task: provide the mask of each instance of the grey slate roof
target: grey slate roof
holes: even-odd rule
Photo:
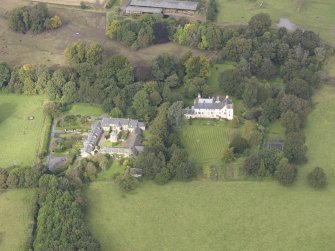
[[[126,9],[126,13],[152,13],[157,14],[162,13],[163,9],[162,8],[148,7],[132,6],[127,6]]]
[[[95,147],[100,139],[103,132],[103,130],[101,126],[101,122],[97,122],[92,125],[92,129],[84,143],[84,151],[88,153],[91,153],[95,148]]]
[[[215,100],[215,98],[210,99],[196,98],[194,106],[194,109],[223,109],[225,105],[227,108],[231,108],[232,106],[232,101],[228,98],[226,98],[222,101],[214,101],[219,99],[217,97]]]
[[[140,124],[144,126],[144,123],[142,122],[138,122],[138,120],[129,119],[121,118],[112,118],[104,117],[101,122],[102,126],[103,127],[116,126],[114,127],[121,126],[128,126],[128,128],[134,128],[141,127]]]
[[[130,5],[131,6],[149,7],[160,8],[169,9],[188,10],[196,11],[198,8],[199,3],[197,2],[185,1],[165,0],[131,0]]]

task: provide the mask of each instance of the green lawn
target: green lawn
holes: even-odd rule
[[[0,166],[5,167],[11,166],[15,163],[18,165],[31,165],[35,162],[36,154],[40,144],[41,138],[45,135],[41,132],[43,127],[44,117],[42,110],[42,106],[44,98],[40,96],[29,96],[9,94],[0,94],[0,140],[1,144],[0,161]],[[33,120],[28,119],[29,116],[34,116]]]
[[[218,85],[220,84],[219,81],[220,74],[226,70],[234,68],[234,63],[227,62],[223,64],[216,64],[212,67],[210,69],[210,76],[208,80],[209,89],[211,93],[225,95],[227,94],[223,92],[221,87]]]
[[[192,120],[192,124],[189,124],[187,120],[182,128],[181,135],[181,141],[188,151],[191,158],[195,160],[198,164],[205,165],[216,164],[220,164],[225,148],[229,145],[229,140],[230,122],[226,121],[217,121],[202,119],[198,119],[196,120]]]
[[[273,21],[273,25],[281,18],[288,18],[297,25],[303,27],[303,28],[312,30],[320,34],[321,37],[331,44],[335,45],[335,17],[334,13],[335,7],[335,1],[331,0],[317,0],[313,1],[309,0],[303,0],[305,3],[302,9],[298,13],[295,3],[299,1],[287,0],[269,0],[261,1],[239,0],[217,0],[219,8],[218,22],[229,24],[246,24],[253,15],[262,12],[269,13]],[[259,6],[262,1],[263,3],[262,7]]]
[[[193,181],[188,183],[172,183],[162,186],[146,182],[132,194],[125,195],[121,193],[116,185],[110,182],[95,182],[90,185],[86,193],[89,199],[89,205],[86,219],[91,230],[101,243],[103,251],[115,250],[122,251],[134,250],[138,251],[157,250],[195,250],[199,251],[216,250],[253,250],[257,251],[282,250],[329,250],[333,250],[335,243],[333,236],[335,225],[333,218],[335,186],[323,192],[317,192],[303,186],[288,188],[281,187],[276,182],[229,182]]]
[[[301,175],[304,175],[315,167],[318,166],[324,168],[330,179],[330,182],[335,182],[335,149],[334,145],[335,137],[334,133],[335,117],[335,86],[325,86],[313,96],[314,110],[309,114],[305,131],[306,137],[306,144],[308,148],[308,162],[305,166],[301,167]]]
[[[32,199],[34,195],[34,191],[29,189],[14,189],[16,190],[1,191],[0,194],[0,250],[7,251],[19,251],[24,250],[25,241],[27,240],[28,236],[28,229],[29,225],[33,223],[33,220],[30,213],[32,205]]]
[[[112,180],[113,176],[117,173],[122,173],[124,170],[125,169],[124,166],[120,165],[118,161],[114,160],[111,165],[109,169],[105,171],[102,171],[97,174],[96,180],[103,181],[108,181]]]
[[[67,114],[72,115],[79,115],[96,116],[101,116],[103,113],[101,106],[93,104],[83,103],[75,103],[77,104],[73,104],[71,108],[67,113]]]
[[[89,201],[86,219],[90,228],[102,245],[103,251],[116,250],[123,251],[134,250],[138,251],[145,250],[247,250],[256,251],[302,250],[307,251],[334,250],[335,242],[333,237],[335,222],[332,218],[334,207],[335,185],[335,154],[333,130],[335,122],[335,87],[325,86],[314,95],[315,109],[309,114],[306,130],[309,163],[299,167],[298,181],[290,188],[283,187],[272,181],[237,181],[231,182],[199,180],[186,183],[173,182],[163,186],[146,182],[132,193],[124,195],[113,182],[93,182],[86,191]],[[190,154],[200,161],[208,161],[220,153],[216,148],[227,143],[222,135],[227,134],[228,130],[224,123],[216,125],[207,125],[205,120],[192,121],[198,130],[189,130],[183,138],[188,137]],[[322,166],[328,175],[329,185],[325,191],[315,191],[307,185],[306,174],[316,166]],[[270,131],[274,134],[282,134],[282,126],[277,122]],[[215,127],[218,133],[212,138],[208,138],[207,131]],[[201,147],[197,140],[212,142],[213,146]],[[202,152],[196,148],[202,148]]]

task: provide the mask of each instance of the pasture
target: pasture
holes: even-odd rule
[[[117,54],[125,55],[131,63],[138,64],[143,64],[148,63],[162,53],[170,53],[181,56],[190,50],[194,54],[198,54],[213,55],[210,53],[195,49],[182,46],[172,43],[161,44],[138,50],[134,50],[110,39],[105,34],[106,16],[106,12],[84,11],[78,8],[73,8],[60,5],[50,5],[49,10],[52,15],[57,15],[61,17],[63,25],[59,29],[42,33],[37,35],[16,33],[10,30],[5,16],[6,11],[12,10],[13,8],[31,4],[29,0],[1,0],[0,13],[0,56],[1,60],[7,62],[12,66],[22,64],[39,62],[41,64],[49,66],[57,66],[66,64],[64,57],[64,51],[66,47],[78,41],[95,42],[100,44],[104,47],[106,56],[111,56]]]
[[[287,18],[300,27],[312,30],[319,34],[324,40],[333,45],[335,45],[335,17],[334,13],[335,7],[335,1],[331,0],[317,0],[313,1],[305,0],[298,1],[288,0],[283,0],[279,1],[275,0],[255,1],[243,0],[237,0],[233,1],[229,0],[217,0],[219,12],[217,20],[219,23],[230,24],[246,24],[253,15],[262,12],[270,14],[273,21],[273,27],[280,18]]]
[[[335,243],[333,236],[335,225],[335,221],[331,220],[334,209],[333,199],[335,192],[334,185],[324,192],[315,191],[302,185],[286,188],[279,185],[275,182],[257,182],[239,181],[229,182],[193,181],[188,183],[174,182],[161,186],[146,181],[132,193],[124,195],[113,182],[93,182],[86,191],[89,200],[86,220],[94,236],[100,241],[103,251],[115,250],[122,251],[134,250],[138,251],[155,250],[195,250],[199,251],[216,250],[267,250],[303,250],[307,251],[324,250],[333,250]]]
[[[14,189],[16,190],[0,191],[0,227],[1,225],[0,234],[0,250],[9,251],[16,251],[25,250],[25,243],[28,237],[28,229],[33,222],[31,215],[32,205],[32,200],[34,195],[34,191],[29,189]]]
[[[45,99],[41,96],[29,96],[9,94],[0,94],[0,140],[2,145],[2,149],[0,153],[0,167],[8,167],[14,164],[19,165],[32,165],[36,159],[36,155],[41,143],[42,138],[44,135],[42,131],[45,116],[42,111],[42,105]],[[31,116],[35,117],[32,121],[27,118]]]
[[[335,86],[323,86],[313,97],[313,101],[314,107],[312,111],[308,116],[305,132],[306,136],[306,144],[308,148],[308,163],[300,168],[301,170],[300,176],[305,176],[314,168],[318,166],[323,168],[327,174],[330,183],[335,183],[335,153],[334,142],[335,138],[334,136],[335,114]]]
[[[189,123],[189,121],[185,121],[180,134],[181,141],[184,146],[188,151],[190,155],[191,159],[195,160],[197,164],[203,165],[220,164],[223,156],[224,151],[227,147],[229,143],[230,123],[224,120],[222,121],[218,121],[202,119],[198,119],[196,120],[192,120],[192,124]]]

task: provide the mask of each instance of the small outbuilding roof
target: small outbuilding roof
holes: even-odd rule
[[[196,11],[198,8],[199,3],[197,2],[185,1],[165,0],[131,0],[130,4],[128,5],[132,6],[149,7],[160,8],[169,9],[188,10]]]
[[[126,13],[150,13],[157,14],[162,13],[163,9],[161,8],[148,7],[132,6],[127,6],[126,9]]]

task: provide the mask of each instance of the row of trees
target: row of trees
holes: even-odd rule
[[[55,29],[61,27],[62,22],[59,16],[52,17],[49,13],[48,9],[46,5],[42,3],[37,4],[32,6],[27,6],[19,8],[14,9],[7,13],[7,17],[9,26],[13,31],[25,33],[29,31],[36,33],[40,33],[46,30]]]
[[[180,100],[170,105],[169,103],[164,103],[159,107],[157,115],[150,125],[146,140],[144,143],[145,147],[143,152],[136,158],[133,167],[143,169],[145,178],[154,180],[160,184],[166,184],[170,179],[187,180],[196,175],[195,165],[189,160],[187,151],[181,147],[176,129],[179,127],[183,114],[182,110],[183,108],[183,104]]]
[[[41,163],[39,163],[32,167],[26,166],[28,167],[16,167],[10,170],[10,171],[6,169],[2,168],[0,168],[0,187],[1,189],[12,188],[28,188],[37,187],[38,185],[39,178],[46,172],[46,167]]]
[[[113,19],[108,26],[106,32],[107,36],[115,40],[119,41],[132,48],[137,49],[141,48],[146,47],[152,44],[164,43],[170,41],[170,38],[173,33],[178,22],[180,22],[173,18],[162,19],[164,18],[160,15],[144,15],[137,19]]]
[[[67,178],[58,178],[53,175],[44,175],[39,179],[38,198],[37,202],[39,210],[37,216],[35,237],[33,243],[33,250],[89,250],[96,251],[100,250],[100,246],[96,239],[91,234],[84,220],[83,210],[86,205],[86,199],[83,197],[81,189]]]

